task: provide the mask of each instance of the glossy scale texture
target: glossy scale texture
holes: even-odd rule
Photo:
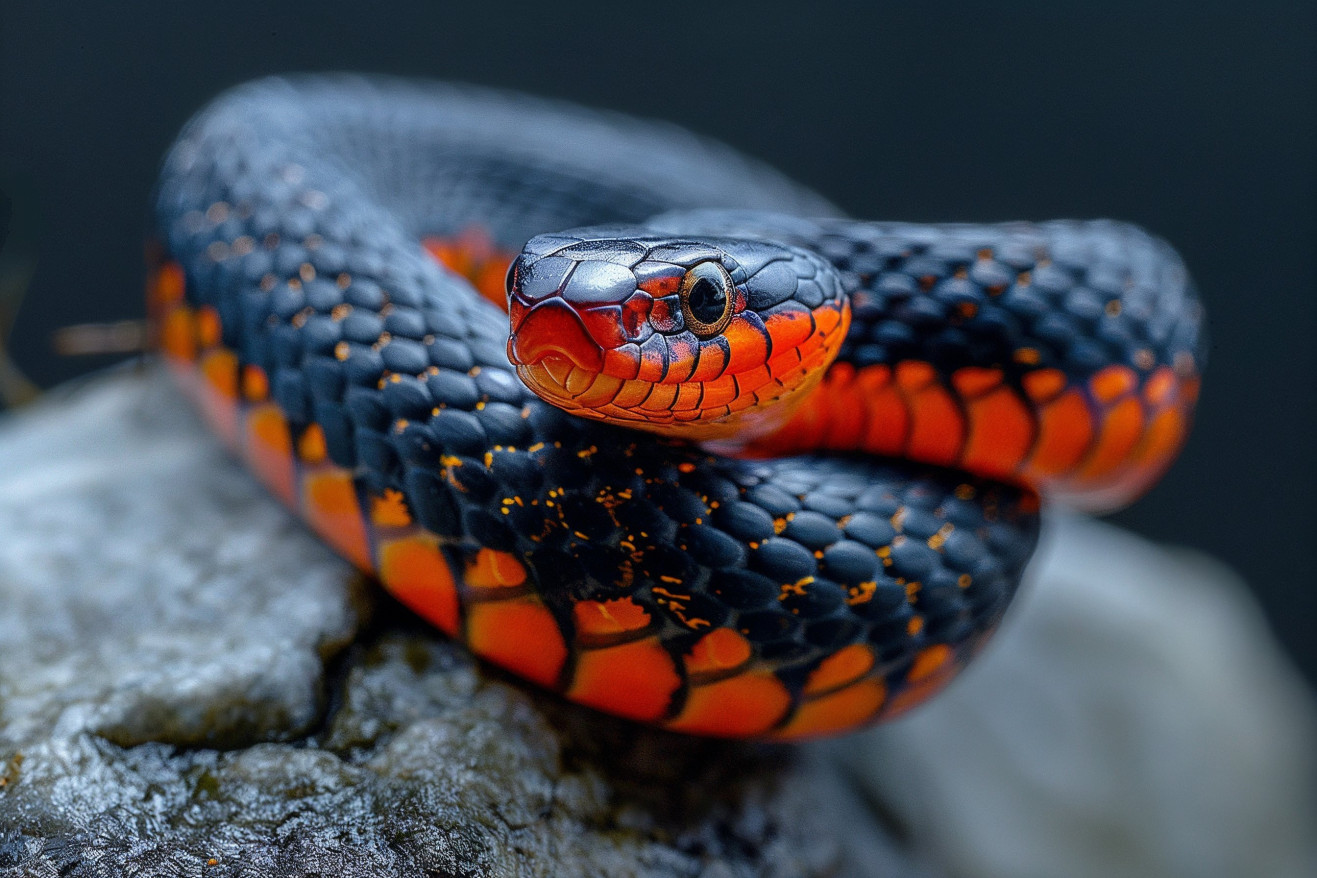
[[[636,222],[661,211],[714,205],[824,215],[835,212],[814,195],[725,149],[672,128],[486,91],[345,78],[253,82],[219,99],[188,126],[166,161],[155,206],[163,249],[148,293],[163,352],[218,432],[274,492],[340,552],[441,629],[494,663],[590,707],[693,734],[795,738],[835,732],[901,712],[944,686],[996,626],[1034,546],[1038,500],[1033,491],[955,471],[851,455],[754,460],[713,455],[692,446],[570,416],[540,401],[519,381],[507,358],[508,319],[438,258],[469,272],[488,295],[501,258],[535,233],[599,222]]]

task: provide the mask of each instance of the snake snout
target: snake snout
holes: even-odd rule
[[[525,366],[534,365],[551,358],[565,359],[574,366],[597,371],[603,367],[603,352],[598,342],[590,336],[577,310],[557,296],[528,306],[514,296],[510,312],[515,325],[508,344],[508,355],[514,365]]]

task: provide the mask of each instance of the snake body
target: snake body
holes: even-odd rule
[[[688,734],[796,738],[834,732],[899,714],[943,687],[997,626],[1036,541],[1040,489],[1098,508],[1129,500],[1167,465],[1187,430],[1201,362],[1197,306],[1184,270],[1171,248],[1135,228],[1111,222],[929,227],[849,221],[819,197],[750,160],[670,126],[473,88],[332,77],[257,81],[222,96],[189,123],[166,159],[155,206],[161,249],[148,294],[163,354],[217,431],[267,485],[334,547],[421,615],[489,661],[587,706]],[[646,419],[752,421],[738,414],[804,383],[817,385],[737,447],[695,444],[624,428],[628,388]],[[731,284],[725,329],[704,325],[675,290],[687,272],[715,263]],[[609,362],[636,373],[577,372],[586,336],[617,336]],[[514,327],[475,287],[499,293],[508,263],[528,238],[510,273]],[[604,295],[614,288],[645,305],[624,331],[592,320],[632,312]],[[509,349],[536,390],[576,413],[546,403],[518,378]],[[520,316],[551,298],[551,321]]]

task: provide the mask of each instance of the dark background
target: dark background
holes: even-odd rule
[[[495,84],[673,120],[766,159],[858,216],[883,219],[960,220],[1110,216],[1139,222],[1171,240],[1184,255],[1207,301],[1213,343],[1198,425],[1180,462],[1149,496],[1114,520],[1155,538],[1203,549],[1243,573],[1310,679],[1317,677],[1317,526],[1315,332],[1317,214],[1313,3],[1303,2],[1116,4],[1017,3],[792,5],[663,2],[646,4],[392,2],[288,4],[234,0],[219,4],[4,1],[0,6],[0,185],[14,205],[8,264],[34,257],[36,269],[15,329],[12,352],[27,373],[45,387],[104,363],[52,356],[49,333],[62,324],[140,316],[145,208],[160,156],[188,115],[221,88],[267,72],[326,69],[386,71]]]

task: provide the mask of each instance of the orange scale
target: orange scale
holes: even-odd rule
[[[1004,378],[1002,371],[998,369],[977,367],[965,367],[955,371],[951,377],[951,383],[956,392],[965,398],[972,398],[986,393],[1000,386]]]
[[[764,324],[772,340],[773,350],[793,348],[801,344],[814,332],[814,322],[810,312],[797,308],[784,308],[769,316]]]
[[[1038,435],[1025,468],[1026,475],[1045,479],[1068,473],[1079,464],[1094,438],[1093,416],[1085,394],[1079,388],[1072,388],[1038,410]]]
[[[1173,369],[1167,365],[1156,370],[1145,382],[1143,390],[1143,398],[1150,406],[1161,406],[1170,403],[1174,397],[1179,383]]]
[[[723,332],[730,349],[727,371],[735,375],[764,365],[768,359],[769,349],[769,340],[765,330],[754,324],[741,315],[733,318]]]
[[[882,709],[880,718],[886,720],[899,716],[941,691],[954,677],[959,668],[954,652],[943,643],[926,648],[918,655],[906,679],[906,686],[897,692]]]
[[[1065,373],[1058,369],[1048,368],[1032,370],[1021,377],[1021,383],[1030,400],[1037,405],[1049,402],[1061,394],[1069,383]]]
[[[703,386],[693,382],[680,385],[674,401],[671,407],[673,411],[692,411],[700,408],[702,403]]]
[[[182,302],[185,294],[185,275],[181,265],[175,262],[168,262],[160,266],[152,279],[149,294],[152,303],[158,306],[165,306],[174,305]]]
[[[698,345],[680,340],[674,340],[669,343],[669,365],[667,374],[663,377],[663,384],[678,384],[690,381],[694,372],[698,365]]]
[[[636,720],[652,722],[661,718],[667,710],[673,695],[683,683],[671,657],[656,636],[605,648],[585,650],[579,653],[567,696],[577,702],[613,714]]]
[[[833,406],[831,417],[826,419],[821,430],[813,434],[821,436],[820,444],[826,448],[849,450],[861,447],[869,426],[869,408],[863,404],[836,405],[838,400],[851,400],[855,397],[853,388],[844,388],[835,393],[831,388],[825,393]]]
[[[783,684],[771,673],[763,671],[744,674],[689,688],[681,713],[663,726],[670,730],[700,735],[741,738],[765,734],[785,716],[791,705],[791,696]]]
[[[373,526],[384,528],[401,528],[409,526],[413,521],[402,492],[395,489],[386,489],[382,495],[370,497],[370,520]]]
[[[874,718],[883,707],[887,694],[885,684],[877,678],[865,678],[849,686],[812,700],[806,701],[799,706],[787,724],[775,732],[773,737],[788,740],[795,740],[840,732],[854,728]]]
[[[594,376],[589,388],[576,397],[576,402],[587,408],[598,408],[612,402],[624,385],[624,380],[603,374],[599,374]]]
[[[162,320],[159,331],[159,346],[168,359],[181,363],[194,363],[198,355],[195,321],[191,310],[184,305],[169,310]]]
[[[199,390],[200,405],[207,420],[230,448],[238,448],[238,423],[239,419],[238,398],[238,358],[234,352],[225,348],[216,348],[202,354],[199,365],[202,380]]]
[[[892,373],[888,366],[869,366],[858,373],[857,384],[860,389],[860,404],[868,408],[867,426],[862,442],[861,450],[876,454],[897,455],[904,449],[911,427],[912,419],[908,405],[892,380]]]
[[[312,423],[303,432],[297,441],[297,450],[298,456],[305,464],[317,464],[327,459],[328,454],[326,442],[322,427],[318,424]]]
[[[653,383],[661,381],[667,372],[668,365],[665,353],[656,346],[641,349],[636,378],[644,382]]]
[[[905,455],[924,462],[951,466],[958,461],[965,439],[966,427],[963,415],[950,393],[937,382],[930,382],[915,390],[908,390],[906,398],[911,414],[911,424],[905,450]]]
[[[701,405],[706,409],[719,407],[727,405],[736,398],[739,392],[735,377],[731,375],[726,375],[705,384]]]
[[[720,344],[712,340],[701,343],[697,351],[697,363],[689,379],[694,382],[710,382],[720,377],[726,370],[729,358],[726,349]]]
[[[766,365],[761,365],[756,368],[736,373],[736,380],[740,396],[748,396],[771,382],[773,378]]]
[[[305,519],[318,534],[361,570],[369,572],[373,569],[370,544],[363,514],[358,501],[354,482],[350,471],[337,467],[327,467],[305,474],[302,480],[302,513]]]
[[[673,384],[654,384],[652,390],[637,407],[643,411],[667,412],[672,410],[676,401],[681,385]]]
[[[1120,398],[1132,392],[1139,382],[1136,373],[1128,367],[1120,365],[1111,365],[1095,373],[1089,380],[1089,385],[1095,399],[1101,404],[1110,405]]]
[[[646,629],[651,625],[652,619],[648,611],[628,597],[605,601],[579,601],[573,607],[573,620],[578,636],[584,639],[610,637]]]
[[[825,343],[821,343],[816,346],[807,344],[798,349],[800,360],[800,368],[812,374],[823,370],[836,352],[836,348],[832,345]]]
[[[766,363],[770,373],[775,376],[782,376],[800,367],[802,353],[800,349],[790,348],[774,354]]]
[[[210,306],[203,306],[196,311],[196,330],[198,342],[202,348],[212,348],[220,345],[222,336],[222,327],[220,317],[217,310]]]
[[[813,311],[813,315],[817,332],[823,335],[829,335],[840,326],[848,326],[850,321],[850,313],[849,306],[844,305],[840,307],[826,305]]]
[[[897,384],[900,388],[908,393],[918,392],[936,380],[936,371],[931,364],[923,361],[907,360],[897,364],[894,372]]]
[[[270,388],[268,376],[262,368],[253,364],[248,364],[242,368],[241,386],[243,398],[248,402],[255,403],[264,402],[270,398]]]
[[[970,431],[959,464],[970,471],[990,476],[1005,477],[1015,473],[1030,450],[1038,429],[1030,410],[1010,387],[1000,386],[995,390],[966,402]]]
[[[803,691],[806,696],[815,696],[841,687],[854,681],[868,673],[874,667],[874,653],[867,645],[856,643],[843,648],[824,659],[808,676]]]
[[[623,409],[631,409],[636,407],[649,396],[654,387],[651,382],[638,380],[628,380],[614,397],[613,405]]]
[[[1101,420],[1101,430],[1093,449],[1076,474],[1077,482],[1097,482],[1111,477],[1123,464],[1139,440],[1144,429],[1145,421],[1142,403],[1135,397],[1128,397],[1108,410]]]
[[[464,571],[464,581],[471,587],[485,589],[514,588],[521,586],[526,580],[526,569],[519,559],[509,553],[487,548],[481,548],[472,556],[467,559]]]
[[[717,628],[702,636],[683,658],[687,675],[693,677],[722,674],[739,668],[749,661],[753,653],[752,647],[748,640],[738,632],[729,628]]]
[[[459,629],[459,607],[457,586],[450,567],[438,547],[436,538],[423,536],[413,536],[381,543],[379,551],[379,576],[385,587],[403,603],[451,636],[456,636]]]
[[[472,602],[467,608],[465,638],[471,649],[483,658],[544,687],[555,689],[568,655],[568,648],[555,618],[538,597],[531,595],[511,599]]]
[[[1153,417],[1144,433],[1139,445],[1124,466],[1117,481],[1106,488],[1089,504],[1089,508],[1113,508],[1125,505],[1143,494],[1167,469],[1178,452],[1187,433],[1187,423],[1184,413],[1177,408],[1167,408]]]
[[[629,345],[621,349],[604,351],[603,372],[607,374],[628,380],[635,379],[638,375],[640,367],[640,360],[637,346]]]
[[[296,469],[293,453],[292,439],[287,421],[279,407],[273,403],[263,403],[250,408],[244,423],[243,457],[266,486],[283,502],[291,508],[297,508],[296,489]]]

